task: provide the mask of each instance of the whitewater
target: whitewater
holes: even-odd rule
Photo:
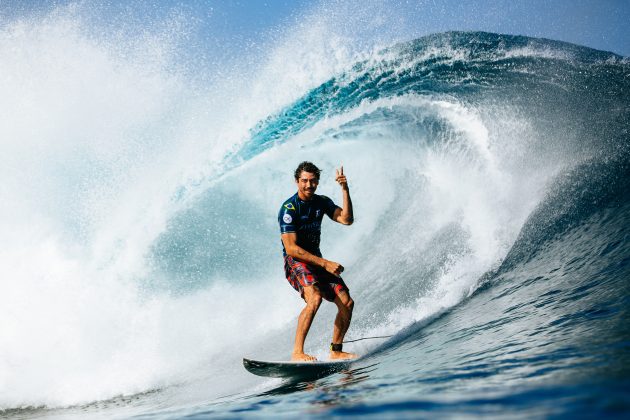
[[[39,16],[3,21],[0,34],[0,414],[9,418],[60,417],[153,418],[275,416],[357,416],[391,417],[444,416],[525,417],[627,415],[629,387],[630,169],[630,61],[615,54],[552,40],[479,32],[447,32],[414,39],[393,38],[371,43],[341,32],[316,13],[273,37],[255,52],[215,63],[195,51],[187,14],[175,13],[153,28],[102,25],[85,6],[60,7]],[[288,359],[302,302],[284,278],[277,214],[280,204],[295,192],[293,169],[306,159],[323,169],[319,192],[341,202],[333,170],[343,164],[352,192],[356,222],[349,228],[323,222],[322,254],[345,265],[344,276],[356,305],[347,339],[392,336],[347,344],[343,349],[369,355],[347,371],[305,384],[253,377],[242,368],[241,358]],[[335,312],[333,305],[322,305],[307,339],[307,350],[325,358]]]

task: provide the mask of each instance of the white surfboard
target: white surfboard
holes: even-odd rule
[[[325,361],[313,361],[309,362],[299,361],[266,361],[243,358],[243,364],[246,370],[253,374],[260,376],[269,377],[295,379],[319,378],[348,368],[351,364],[359,359],[349,359]]]

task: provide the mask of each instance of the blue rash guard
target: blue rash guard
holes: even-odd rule
[[[297,245],[308,252],[317,256],[322,257],[319,247],[321,232],[321,225],[324,213],[332,219],[335,211],[339,207],[328,197],[321,195],[314,195],[312,199],[308,201],[304,201],[299,198],[298,192],[284,202],[279,211],[278,218],[281,233],[297,233]],[[286,251],[283,244],[283,254],[286,258]]]

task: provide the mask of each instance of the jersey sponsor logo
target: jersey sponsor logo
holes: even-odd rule
[[[294,203],[286,203],[288,204],[284,204],[284,207],[289,210],[295,210],[295,208],[293,204]]]
[[[302,230],[317,232],[318,236],[321,228],[321,222],[316,220],[317,221],[315,221],[311,223],[302,225],[297,229]]]
[[[288,224],[292,222],[293,219],[292,218],[290,214],[286,213],[283,216],[283,221]]]

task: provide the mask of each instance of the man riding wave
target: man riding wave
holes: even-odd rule
[[[342,167],[336,171],[336,180],[341,186],[343,197],[343,208],[339,207],[328,197],[315,194],[320,178],[320,169],[310,162],[304,161],[298,166],[294,174],[298,192],[283,203],[278,214],[283,248],[285,274],[292,287],[299,292],[307,304],[298,317],[298,323],[292,356],[292,360],[301,361],[312,361],[317,359],[304,352],[305,339],[322,299],[335,303],[338,309],[334,324],[330,355],[330,359],[345,359],[357,357],[354,353],[342,352],[343,339],[350,324],[354,303],[350,296],[348,287],[340,276],[344,269],[341,264],[323,258],[319,248],[321,232],[321,225],[324,214],[334,221],[344,225],[351,225],[354,219],[348,184]]]

